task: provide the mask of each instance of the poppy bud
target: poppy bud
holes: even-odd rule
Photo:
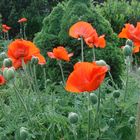
[[[39,61],[38,57],[33,56],[31,60],[31,64],[37,65]]]
[[[134,124],[135,124],[135,117],[131,116],[128,121],[131,125]]]
[[[90,95],[90,99],[93,104],[96,104],[98,102],[98,98],[96,94],[95,93],[91,93]]]
[[[132,53],[132,49],[129,45],[125,45],[123,49],[123,52],[125,56],[130,56]]]
[[[11,67],[12,65],[12,60],[9,58],[5,58],[7,59],[4,59],[3,63],[4,67]]]
[[[0,55],[0,61],[2,61],[7,57],[5,52],[2,52]]]
[[[78,122],[78,114],[73,112],[71,112],[70,114],[69,112],[68,118],[71,124],[74,124]]]
[[[114,118],[110,118],[108,124],[109,122],[109,126],[114,126],[115,122]]]
[[[12,66],[11,68],[4,68],[3,74],[6,79],[6,80],[10,80],[14,78],[15,76],[15,70]]]
[[[21,127],[20,130],[20,140],[26,140],[27,139],[29,134],[27,128],[23,127]]]
[[[96,64],[100,66],[106,66],[107,65],[105,61],[103,60],[99,60],[95,62],[97,63]]]
[[[115,90],[114,92],[113,90],[113,97],[115,98],[119,98],[120,96],[120,91],[119,90]]]
[[[133,41],[129,39],[126,41],[126,45],[130,45],[128,46],[133,47]]]

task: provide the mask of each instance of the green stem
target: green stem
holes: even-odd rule
[[[58,62],[61,72],[63,83],[63,85],[65,85],[65,81],[64,74],[61,62],[59,59]]]
[[[125,102],[127,94],[128,85],[129,75],[129,67],[127,63],[126,65],[127,67],[126,68],[127,72],[126,70],[126,80],[125,87],[124,98],[124,102]]]
[[[91,117],[91,113],[90,104],[90,94],[88,92],[88,129],[87,136],[87,140],[90,140],[90,126],[91,120],[90,122]]]
[[[37,81],[36,70],[36,65],[33,65],[34,76],[35,84],[35,89],[38,94],[39,90],[39,89]]]
[[[46,89],[47,88],[46,85],[47,80],[46,77],[46,70],[43,66],[44,79],[44,88]]]
[[[13,85],[15,89],[15,93],[16,92],[18,98],[19,98],[20,101],[23,106],[28,118],[28,120],[31,124],[31,121],[29,113],[26,105],[22,96],[21,96],[19,91],[14,82],[13,81]]]
[[[93,53],[93,61],[96,61],[95,49],[93,45],[92,51]]]
[[[83,42],[83,37],[80,38],[81,42],[81,60],[83,63],[84,59],[84,53],[83,48],[84,50],[83,45],[84,45]]]
[[[27,39],[26,32],[26,26],[27,25],[23,24],[23,33],[24,39],[28,40]]]
[[[72,130],[74,138],[74,140],[77,140],[77,135],[76,128],[74,124],[72,124]]]
[[[114,81],[111,73],[110,74],[110,70],[108,70],[108,73],[112,83],[115,89],[119,89],[117,85],[116,85]]]

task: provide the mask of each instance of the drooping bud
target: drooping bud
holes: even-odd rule
[[[123,52],[125,56],[131,56],[132,52],[132,48],[128,45],[125,45],[123,49]]]
[[[0,55],[0,61],[3,61],[7,56],[5,52],[2,52]]]
[[[99,60],[95,62],[97,63],[96,64],[100,66],[106,66],[107,65],[105,61],[103,60]]]
[[[131,125],[134,124],[135,124],[135,117],[131,116],[128,121]]]
[[[120,96],[120,91],[119,90],[115,90],[114,92],[113,90],[113,97],[115,98],[119,98]]]
[[[93,105],[97,103],[98,102],[98,98],[96,94],[94,93],[90,93],[90,99],[93,104]]]
[[[129,39],[126,41],[126,45],[130,45],[128,46],[133,47],[133,41]]]
[[[24,127],[21,127],[20,130],[20,140],[26,140],[28,138],[29,132],[28,134],[28,129]]]
[[[39,61],[38,57],[33,56],[31,60],[31,64],[37,65]]]
[[[68,118],[71,124],[74,124],[78,122],[78,114],[73,112],[70,112],[68,116]]]
[[[4,67],[11,67],[12,65],[12,60],[9,58],[5,58],[7,59],[4,59],[3,63]]]

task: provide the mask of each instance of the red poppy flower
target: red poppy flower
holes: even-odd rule
[[[22,61],[23,59],[25,63],[26,63],[31,60],[32,56],[34,56],[38,57],[39,61],[39,64],[44,64],[46,62],[44,57],[40,54],[40,51],[32,42],[24,40],[22,40],[18,39],[10,43],[10,45],[8,47],[8,57],[12,59],[14,67],[17,68],[21,67],[22,65]]]
[[[65,88],[67,91],[79,93],[84,92],[90,92],[97,89],[103,81],[105,77],[105,75],[108,70],[109,69],[105,66],[99,66],[94,63],[84,62],[80,62],[76,63],[74,67],[74,71],[70,74],[66,83],[66,87]]]
[[[106,44],[106,42],[104,38],[104,35],[98,37],[98,34],[96,32],[95,30],[95,33],[91,36],[85,39],[86,44],[91,48],[93,48],[95,44],[96,47],[105,48]]]
[[[17,21],[20,23],[27,22],[27,19],[26,18],[22,18]]]
[[[5,33],[9,32],[7,31],[9,30],[3,29],[1,30]]]
[[[69,35],[74,38],[81,38],[79,37],[87,38],[91,36],[94,32],[92,25],[88,23],[83,21],[80,21],[71,26],[69,31]]]
[[[8,32],[9,29],[10,31],[11,27],[6,25],[7,24],[2,24],[3,32]]]
[[[5,29],[7,25],[6,24],[2,24],[2,28],[4,28]]]
[[[0,76],[0,85],[4,85],[6,82],[5,78],[1,75]]]
[[[5,28],[6,30],[10,30],[12,28],[10,26],[6,26]]]
[[[73,53],[68,54],[67,50],[62,46],[58,46],[58,47],[53,49],[53,52],[49,52],[47,53],[50,58],[54,58],[60,60],[70,61],[70,57],[73,56]]]

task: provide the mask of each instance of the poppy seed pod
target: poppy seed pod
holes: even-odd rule
[[[130,56],[132,53],[132,49],[129,45],[125,45],[123,49],[123,52],[125,56]]]
[[[12,66],[11,68],[6,68],[4,69],[3,74],[6,79],[6,80],[10,80],[14,78],[15,76],[15,70]]]
[[[26,140],[27,139],[29,134],[27,128],[23,127],[21,127],[20,130],[20,140]]]
[[[3,63],[4,67],[11,67],[12,65],[12,60],[9,58],[5,58],[7,59],[4,59]]]
[[[114,92],[113,90],[113,97],[115,98],[119,98],[120,96],[120,91],[119,90],[115,90]]]
[[[3,61],[7,56],[5,52],[2,52],[0,55],[0,61]]]
[[[68,118],[71,124],[74,124],[78,122],[78,114],[73,112],[70,112],[68,116]]]
[[[39,61],[38,57],[33,56],[31,60],[31,64],[37,65]]]
[[[128,46],[133,47],[133,41],[129,39],[126,41],[126,45],[130,45]]]
[[[130,124],[135,124],[135,117],[131,116],[128,121]]]
[[[99,60],[95,62],[97,63],[96,64],[100,66],[106,66],[107,65],[105,61],[103,60]]]
[[[93,105],[97,103],[98,102],[98,98],[96,94],[95,93],[91,93],[90,95],[90,99],[93,104]]]

